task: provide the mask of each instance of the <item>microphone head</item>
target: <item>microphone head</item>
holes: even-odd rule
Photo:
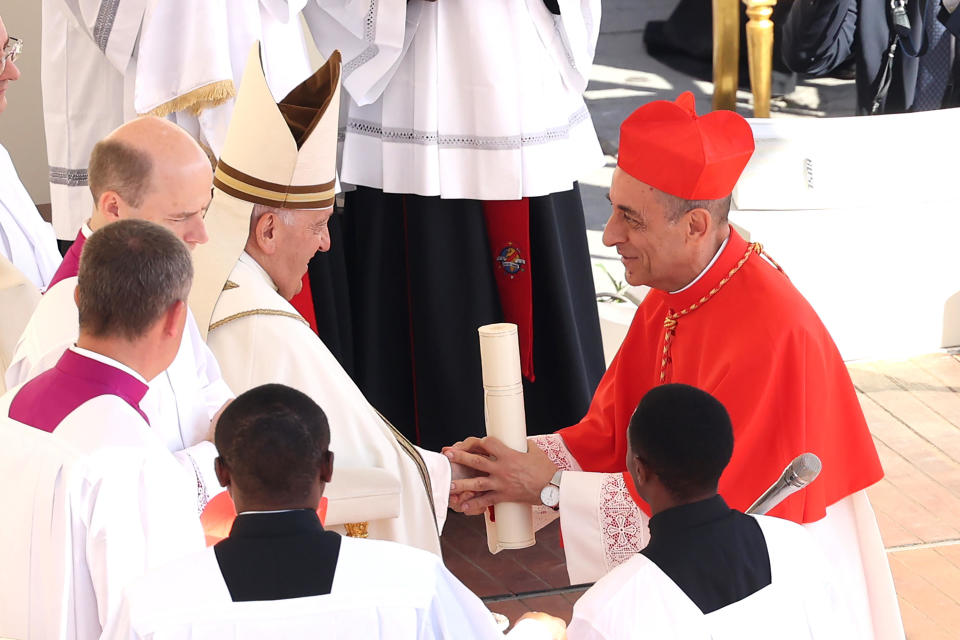
[[[814,481],[818,476],[822,469],[822,463],[818,456],[812,453],[808,452],[802,454],[793,460],[789,466],[789,478],[788,482],[792,485],[798,487],[803,487]]]

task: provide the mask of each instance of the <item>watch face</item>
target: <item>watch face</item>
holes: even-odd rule
[[[540,495],[542,503],[546,506],[551,507],[555,507],[559,504],[560,494],[560,488],[552,484],[549,484],[543,488]]]

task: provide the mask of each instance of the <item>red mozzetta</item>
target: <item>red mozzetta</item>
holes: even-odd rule
[[[820,520],[828,506],[882,478],[879,459],[846,368],[828,332],[811,307],[783,273],[758,254],[758,245],[750,245],[731,229],[729,241],[713,266],[692,286],[675,295],[652,289],[638,310],[622,346],[600,384],[584,420],[559,432],[570,451],[585,471],[624,472],[627,423],[642,395],[661,382],[683,382],[710,392],[726,406],[733,422],[735,441],[733,456],[720,481],[720,493],[732,508],[746,509],[779,475],[792,458],[808,450],[820,456],[824,469],[815,483],[785,500],[770,514],[803,523]],[[648,514],[650,510],[634,494],[634,498]]]

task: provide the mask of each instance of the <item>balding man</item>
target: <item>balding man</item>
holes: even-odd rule
[[[78,333],[77,307],[73,297],[83,244],[92,233],[120,219],[141,219],[154,222],[170,230],[191,249],[207,240],[203,217],[211,198],[212,170],[205,152],[185,131],[164,119],[145,117],[126,123],[97,144],[91,154],[90,185],[96,206],[54,279],[56,283],[48,289],[19,340],[6,377],[8,388],[24,383],[52,367],[67,348],[76,341]],[[142,404],[153,428],[171,452],[176,452],[184,465],[196,472],[199,507],[203,506],[217,484],[212,473],[212,458],[215,454],[211,432],[212,418],[232,396],[214,357],[201,338],[192,314],[188,314],[179,353],[169,368],[150,381],[150,389]]]
[[[90,157],[89,184],[95,205],[92,216],[82,227],[51,282],[51,286],[66,278],[76,275],[84,242],[91,233],[111,222],[127,218],[145,219],[167,227],[182,239],[191,249],[208,240],[202,218],[211,198],[212,171],[208,158],[199,145],[177,125],[161,118],[143,117],[132,121],[118,128],[95,145]]]
[[[149,569],[204,547],[202,532],[196,512],[194,477],[176,462],[141,406],[149,381],[169,367],[178,351],[188,312],[186,302],[193,275],[190,253],[174,235],[157,225],[139,220],[124,220],[93,235],[85,251],[75,292],[80,313],[79,337],[51,369],[0,398],[0,451],[32,439],[36,445],[26,450],[30,468],[40,469],[51,449],[67,447],[72,453],[57,456],[62,464],[0,486],[0,512],[7,514],[25,499],[33,501],[32,516],[17,520],[5,537],[29,537],[30,559],[10,558],[7,546],[0,547],[0,566],[5,568],[0,600],[26,597],[26,613],[31,620],[41,620],[39,630],[32,622],[28,634],[11,633],[12,637],[96,639],[108,615],[117,607],[122,589]],[[0,477],[14,479],[20,460],[0,459]],[[62,620],[58,630],[46,629],[46,618]],[[8,634],[7,620],[0,619],[0,637]]]

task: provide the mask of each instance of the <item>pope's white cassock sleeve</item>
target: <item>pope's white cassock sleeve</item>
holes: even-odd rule
[[[331,433],[330,449],[335,453],[337,468],[379,468],[395,475],[399,483],[399,517],[370,521],[371,538],[400,542],[439,553],[438,528],[442,527],[449,495],[450,463],[443,455],[417,449],[387,425],[326,347],[292,306],[277,293],[265,271],[248,254],[243,254],[230,276],[213,312],[208,341],[231,388],[240,393],[261,384],[282,383],[297,389],[311,397],[327,415]],[[335,472],[331,488],[336,487],[337,477]]]
[[[97,639],[109,615],[118,607],[123,587],[149,570],[204,547],[204,538],[195,507],[193,478],[178,464],[136,410],[117,396],[100,396],[87,401],[64,418],[51,436],[75,450],[82,466],[72,470],[61,484],[56,475],[36,476],[37,501],[34,509],[52,511],[54,520],[66,509],[67,521],[57,534],[31,533],[31,544],[47,546],[30,549],[30,611],[36,606],[47,608],[59,601],[68,608],[59,637]],[[56,599],[56,592],[36,596],[33,574],[47,580],[62,570],[63,601]],[[15,389],[0,399],[4,428],[32,429],[6,418]],[[54,483],[54,500],[49,503],[49,486],[43,488],[40,483]],[[18,481],[16,491],[24,488]]]
[[[856,628],[841,587],[833,580],[835,573],[809,532],[793,523],[775,518],[759,516],[758,520],[768,549],[772,583],[740,601],[705,615],[683,591],[649,559],[639,554],[613,570],[587,591],[576,604],[567,637],[571,640],[627,640],[645,638],[688,640],[740,640],[776,637],[793,640],[838,640],[873,637]]]
[[[494,627],[492,616],[479,599],[445,568],[437,555],[390,542],[343,538],[330,594],[285,600],[232,602],[212,549],[156,570],[126,590],[121,607],[104,632],[103,639],[203,640],[307,637],[424,640],[493,640],[504,637]],[[519,640],[547,640],[550,636],[534,629],[507,636]]]
[[[51,226],[43,220],[20,179],[6,149],[0,144],[0,257],[4,257],[12,263],[41,291],[47,287],[62,259],[57,247],[55,235]]]
[[[95,143],[126,120],[133,118],[133,93],[135,73],[134,49],[149,0],[42,0],[42,38],[41,79],[53,221],[58,238],[72,241],[93,206],[87,175],[89,155]]]
[[[150,420],[152,429],[181,463],[196,477],[198,508],[222,490],[213,469],[216,450],[211,440],[211,420],[219,410],[233,395],[223,378],[216,360],[200,335],[189,309],[180,347],[174,361],[168,369],[149,382],[149,390],[141,402],[141,408]],[[59,282],[43,296],[18,341],[6,378],[8,389],[24,383],[54,366],[65,350],[76,342],[78,335],[78,315],[74,294],[78,278],[72,277]]]
[[[648,518],[636,505],[626,488],[622,474],[583,472],[558,435],[551,434],[531,438],[564,473],[561,480],[560,517],[569,576],[572,584],[594,582],[637,554],[649,541]],[[803,525],[818,543],[836,571],[836,580],[846,595],[848,605],[854,613],[857,628],[864,631],[866,637],[898,639],[903,637],[898,615],[899,607],[877,522],[865,491],[860,491],[828,507],[824,519]]]

